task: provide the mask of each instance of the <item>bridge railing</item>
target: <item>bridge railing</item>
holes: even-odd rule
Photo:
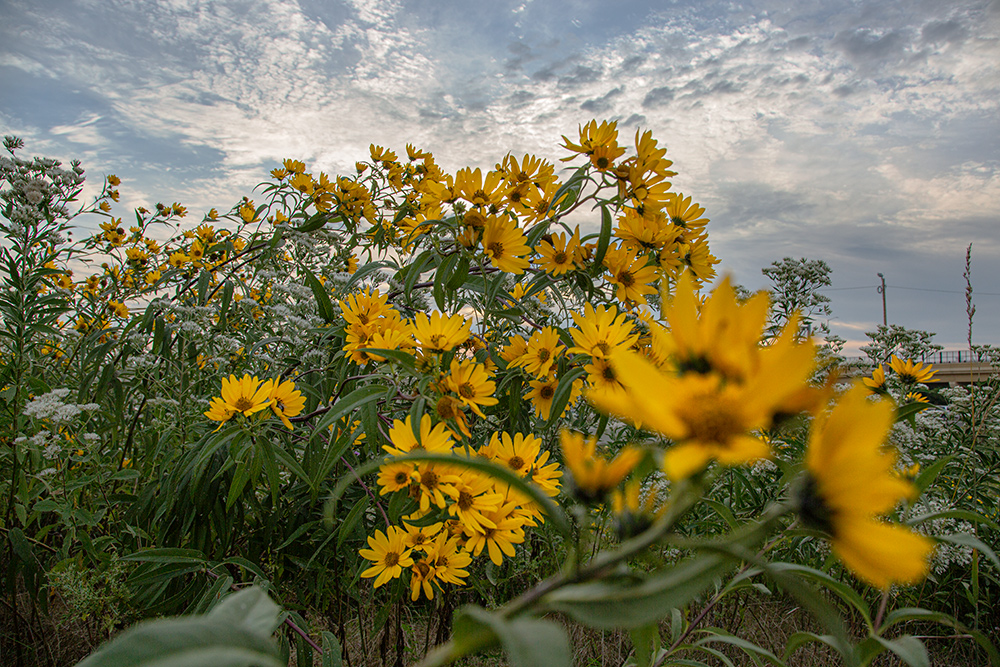
[[[988,352],[984,350],[966,350],[944,350],[935,352],[914,360],[922,363],[939,364],[971,363],[976,362],[988,363],[991,359]],[[871,364],[870,359],[866,356],[851,356],[843,358],[845,363],[851,365]]]

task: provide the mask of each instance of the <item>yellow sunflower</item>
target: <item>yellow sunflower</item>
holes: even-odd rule
[[[482,243],[485,255],[490,258],[492,265],[504,272],[518,275],[523,273],[531,263],[523,257],[531,252],[531,248],[527,245],[524,233],[511,218],[490,216],[487,220],[483,234]]]
[[[553,327],[545,327],[534,332],[527,342],[525,352],[516,359],[511,365],[524,367],[526,371],[537,378],[547,377],[558,362],[558,358],[566,349],[560,342],[559,331]]]
[[[214,421],[225,422],[238,413],[248,417],[270,406],[270,386],[265,382],[263,387],[261,382],[257,377],[246,374],[239,380],[233,375],[223,379],[221,389],[221,397],[212,397],[209,410],[203,414]]]
[[[864,385],[868,387],[872,394],[885,393],[885,388],[886,380],[883,367],[880,364],[873,372],[870,378],[867,377],[862,379]]]
[[[376,588],[386,583],[392,579],[400,577],[404,568],[412,566],[411,550],[405,547],[403,540],[407,532],[395,526],[389,526],[386,533],[376,529],[375,535],[367,538],[368,543],[371,548],[358,550],[360,555],[374,564],[362,572],[360,576],[366,578],[377,577],[374,583]]]
[[[490,378],[484,366],[472,360],[459,361],[453,360],[450,367],[450,373],[445,380],[446,387],[456,394],[463,403],[469,406],[478,416],[486,418],[479,406],[489,406],[496,405],[499,401],[492,396],[496,388],[494,383]]]
[[[471,322],[459,314],[448,316],[435,312],[428,317],[425,313],[421,312],[414,317],[413,326],[414,336],[422,349],[434,352],[443,352],[448,351],[463,343],[470,337]]]
[[[463,470],[457,475],[457,479],[445,490],[454,502],[448,506],[448,512],[462,522],[463,526],[473,531],[479,531],[489,528],[495,528],[496,524],[485,514],[496,510],[503,501],[503,497],[494,491],[493,479],[469,470]]]
[[[563,233],[549,235],[549,240],[542,240],[538,247],[539,258],[538,263],[543,270],[552,275],[557,276],[575,269],[575,259],[580,241],[578,228],[576,233],[567,240],[567,235]]]
[[[495,433],[491,437],[489,447],[492,460],[505,466],[521,478],[529,474],[539,455],[542,443],[541,439],[531,434],[516,433],[512,436],[508,432]]]
[[[582,315],[575,311],[571,313],[577,327],[569,330],[575,344],[568,352],[585,354],[598,358],[606,357],[616,350],[631,347],[638,338],[638,334],[633,332],[633,326],[624,313],[620,314],[615,306],[606,307],[602,305],[595,308],[587,302]]]
[[[485,547],[493,563],[498,566],[502,564],[504,555],[512,558],[515,554],[514,544],[523,543],[525,536],[524,529],[525,519],[518,514],[517,503],[510,502],[484,514],[494,526],[476,530],[466,527],[465,531],[466,539],[465,548],[475,556],[479,556]]]
[[[451,453],[453,445],[450,432],[444,424],[433,425],[430,415],[424,414],[421,419],[419,427],[419,440],[415,433],[410,416],[406,416],[406,422],[396,419],[389,432],[391,444],[382,446],[390,455],[403,456],[414,451],[425,451],[429,453]]]
[[[890,368],[897,374],[901,381],[905,384],[925,383],[931,380],[936,373],[929,364],[925,366],[923,363],[914,363],[911,359],[902,360],[893,355],[890,362]]]
[[[288,429],[293,430],[293,426],[288,418],[298,416],[305,407],[305,398],[300,391],[295,388],[294,382],[287,380],[281,381],[279,380],[265,382],[269,390],[270,407],[274,413]]]
[[[651,284],[656,280],[656,267],[647,265],[647,259],[645,255],[637,255],[636,250],[622,247],[608,249],[603,261],[608,272],[607,281],[616,287],[616,298],[623,303],[631,303],[646,304],[645,294],[655,294],[658,289]]]

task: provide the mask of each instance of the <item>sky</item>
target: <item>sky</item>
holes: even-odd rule
[[[350,174],[372,142],[401,152],[408,142],[431,151],[447,172],[466,166],[490,168],[506,154],[532,153],[558,163],[562,134],[575,139],[578,126],[592,119],[618,121],[620,142],[629,143],[637,129],[651,130],[675,164],[674,188],[706,206],[712,250],[722,261],[720,269],[751,290],[768,286],[761,269],[784,257],[822,259],[832,267],[832,328],[852,355],[883,316],[877,273],[885,274],[888,322],[934,332],[947,350],[966,346],[965,253],[971,242],[975,314],[972,342],[1000,346],[1000,0],[757,0],[725,3],[598,0],[0,0],[0,133],[18,135],[28,142],[23,154],[82,160],[95,189],[104,173],[122,178],[122,208],[181,201],[195,214],[233,205],[286,156],[305,161],[311,170]]]

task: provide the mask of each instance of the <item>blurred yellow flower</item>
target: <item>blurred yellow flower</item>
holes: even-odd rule
[[[573,486],[580,497],[589,502],[596,502],[602,500],[606,494],[618,486],[621,482],[635,467],[643,456],[642,450],[626,445],[610,462],[596,453],[596,438],[592,437],[586,438],[578,432],[563,430],[560,434],[563,461],[571,476]]]
[[[828,415],[822,416],[814,423],[805,459],[807,479],[798,496],[801,516],[807,524],[829,533],[834,550],[843,563],[862,579],[879,588],[886,589],[893,583],[910,584],[921,580],[927,575],[933,542],[907,528],[885,522],[877,517],[892,510],[901,499],[913,499],[917,492],[911,483],[894,472],[896,458],[882,448],[893,422],[893,404],[889,401],[871,401],[862,385],[855,385],[841,399]]]

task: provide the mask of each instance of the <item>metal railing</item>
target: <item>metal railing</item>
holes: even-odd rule
[[[981,362],[989,362],[990,358],[986,351],[972,350],[964,349],[966,350],[944,350],[925,355],[913,361],[935,364],[964,363]],[[866,356],[852,356],[843,358],[846,364],[871,364],[870,359]]]

